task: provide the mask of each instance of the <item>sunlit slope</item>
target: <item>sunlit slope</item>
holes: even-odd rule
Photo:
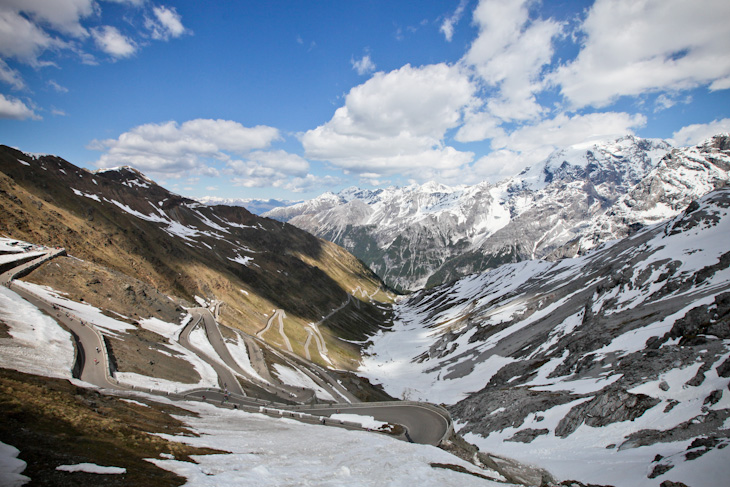
[[[206,206],[171,193],[130,167],[92,173],[52,156],[34,157],[4,146],[0,150],[0,233],[26,241],[67,248],[70,255],[138,279],[165,294],[179,298],[183,304],[193,304],[197,298],[223,301],[221,322],[253,334],[262,329],[275,309],[286,312],[284,327],[295,353],[303,354],[307,325],[332,316],[318,325],[331,356],[327,359],[313,352],[311,360],[350,368],[359,357],[358,346],[350,342],[361,340],[388,321],[387,311],[391,297],[377,276],[344,250],[289,225],[253,215],[241,207]],[[70,279],[67,286],[81,286]],[[264,338],[276,343],[274,334]]]

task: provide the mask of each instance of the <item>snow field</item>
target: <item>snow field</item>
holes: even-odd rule
[[[0,367],[37,375],[67,379],[71,377],[71,370],[76,359],[71,335],[63,329],[52,319],[9,289],[0,286],[0,320],[8,325],[11,338],[0,338]]]
[[[56,467],[56,470],[70,472],[81,472],[97,474],[125,474],[127,469],[119,467],[101,466],[90,463],[80,463],[82,464],[67,465],[63,465]]]
[[[85,303],[76,302],[63,297],[56,291],[46,286],[41,286],[33,283],[22,281],[13,281],[13,286],[19,286],[49,302],[54,304],[59,307],[59,313],[68,312],[85,322],[93,322],[96,327],[104,334],[117,338],[121,338],[123,333],[136,328],[134,325],[111,318],[105,315],[97,308]]]
[[[297,369],[274,363],[273,368],[275,373],[281,382],[289,386],[300,387],[314,390],[316,397],[321,400],[327,401],[338,402],[329,392],[324,389],[306,374]]]
[[[331,419],[338,421],[349,422],[359,424],[364,428],[377,429],[387,425],[389,423],[378,421],[372,416],[353,414],[338,413],[330,416]]]
[[[17,458],[20,451],[11,445],[0,442],[0,485],[7,487],[18,487],[23,485],[30,481],[30,478],[22,474],[27,465],[25,461]]]
[[[242,370],[247,373],[252,377],[263,383],[269,384],[269,382],[259,375],[252,365],[248,351],[244,339],[237,333],[236,339],[237,339],[235,346],[228,342],[225,343],[232,357]]]
[[[266,485],[295,486],[302,485],[363,487],[368,486],[421,486],[425,487],[451,485],[493,487],[507,485],[448,470],[431,468],[430,463],[456,464],[474,472],[485,473],[472,465],[434,447],[411,444],[378,434],[303,424],[290,419],[274,419],[258,414],[216,408],[212,405],[199,403],[176,403],[201,414],[199,418],[181,417],[200,437],[184,437],[160,434],[164,438],[196,446],[214,448],[230,452],[229,454],[192,456],[196,463],[167,459],[147,459],[152,463],[185,477],[190,485],[203,486],[262,486]]]

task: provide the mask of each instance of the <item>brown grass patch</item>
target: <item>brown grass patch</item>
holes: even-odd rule
[[[182,422],[170,415],[191,415],[188,411],[169,405],[146,401],[149,407],[124,401],[117,397],[100,395],[97,391],[78,387],[64,380],[35,376],[0,368],[0,441],[20,449],[19,458],[28,463],[23,474],[31,478],[34,485],[139,485],[176,486],[184,483],[185,479],[157,467],[144,458],[159,458],[162,453],[174,455],[177,460],[192,461],[189,456],[224,452],[194,447],[160,438],[152,433],[193,435]],[[57,466],[85,462],[126,468],[127,474],[107,475],[55,471]]]

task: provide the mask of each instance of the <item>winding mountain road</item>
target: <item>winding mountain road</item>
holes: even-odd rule
[[[298,411],[309,415],[328,416],[344,411],[360,415],[371,416],[380,421],[402,425],[406,430],[408,440],[418,443],[437,445],[451,432],[451,421],[447,411],[432,405],[394,401],[390,403],[362,403],[328,373],[316,364],[307,361],[287,350],[279,350],[269,347],[270,351],[278,356],[292,367],[307,375],[321,387],[344,399],[347,403],[327,405],[291,406],[279,403],[275,406],[281,410]],[[86,323],[62,306],[52,304],[12,281],[51,259],[66,254],[65,249],[54,249],[33,260],[23,263],[0,275],[0,282],[61,323],[73,334],[77,350],[77,363],[81,380],[103,388],[127,390],[131,388],[120,384],[110,375],[109,359],[103,337],[92,323]],[[228,401],[251,407],[260,407],[262,401],[247,397],[236,376],[238,374],[255,383],[261,382],[243,370],[230,353],[213,314],[206,308],[191,308],[192,318],[180,332],[179,342],[212,366],[218,376],[220,385],[229,392],[235,394],[236,398],[222,391],[200,389],[192,391],[184,396]],[[266,369],[265,377],[271,378],[262,353],[258,339],[240,332],[246,344],[253,368]],[[262,387],[287,400],[312,399],[312,392],[302,392],[297,388],[273,383]],[[193,329],[201,323],[217,357],[210,357],[190,343],[189,336]],[[270,318],[265,329],[256,334],[261,336],[278,316],[280,324],[280,331],[284,337],[282,320],[283,310],[278,310]],[[213,307],[215,313],[220,302]],[[340,310],[342,306],[328,315]]]
[[[215,371],[218,376],[219,385],[222,389],[242,395],[246,395],[234,373],[231,371],[230,364],[235,363],[223,341],[217,328],[212,313],[206,308],[193,308],[189,310],[193,318],[183,329],[180,334],[179,339],[180,344],[197,355],[211,366]],[[202,322],[209,340],[214,349],[224,363],[220,362],[213,357],[210,357],[198,348],[191,344],[189,336],[193,329],[201,323]],[[213,321],[213,326],[217,333],[209,333],[209,321]]]
[[[33,260],[20,265],[0,275],[0,284],[4,285],[47,314],[66,326],[72,333],[77,351],[80,371],[78,378],[83,381],[102,387],[113,388],[121,388],[118,384],[109,380],[109,364],[105,346],[102,335],[91,325],[86,323],[61,306],[55,306],[21,286],[14,284],[12,280],[29,272],[40,265],[58,256],[67,254],[65,249],[56,249]]]
[[[284,407],[283,409],[305,412],[309,414],[325,416],[342,413],[349,413],[364,416],[373,416],[376,420],[394,424],[399,424],[406,428],[409,440],[415,443],[428,444],[436,446],[440,443],[450,428],[450,421],[445,414],[432,407],[410,403],[404,403],[395,401],[391,403],[380,403],[338,404],[329,406],[299,407]]]

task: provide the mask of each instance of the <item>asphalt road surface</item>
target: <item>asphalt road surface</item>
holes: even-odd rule
[[[412,441],[416,443],[438,445],[448,430],[449,422],[443,415],[434,410],[427,407],[394,401],[392,405],[370,405],[363,403],[351,405],[314,406],[296,410],[314,415],[329,416],[339,413],[346,414],[355,414],[363,416],[371,416],[379,421],[402,425],[406,428]]]
[[[65,249],[57,249],[0,275],[0,284],[7,286],[26,300],[64,325],[73,333],[76,344],[78,357],[81,367],[80,380],[103,387],[118,388],[117,384],[109,381],[106,371],[109,366],[102,335],[61,306],[55,306],[19,286],[12,283],[11,279],[15,276],[38,265],[45,260],[49,260],[65,253]]]
[[[222,364],[213,357],[209,357],[190,343],[189,334],[199,322],[203,322],[205,327],[206,316],[213,320],[212,314],[205,308],[193,308],[190,311],[193,318],[185,327],[181,333],[179,339],[180,344],[197,355],[211,366],[218,376],[218,380],[220,388],[242,395],[246,395],[235,375],[227,365]],[[230,353],[225,345],[218,344],[218,349],[211,339],[211,341],[217,354],[227,353],[230,358]]]

